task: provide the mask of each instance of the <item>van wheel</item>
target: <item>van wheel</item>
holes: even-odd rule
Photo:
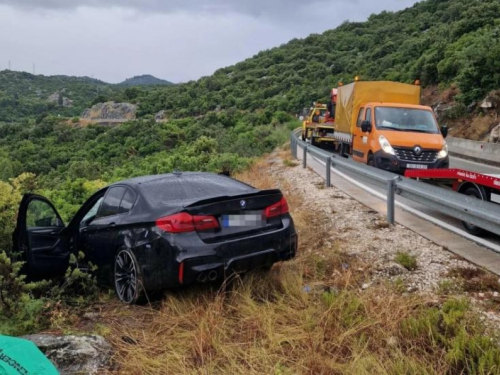
[[[368,158],[367,165],[372,167],[376,167],[375,162],[375,158],[374,160],[373,154],[369,154]]]
[[[144,283],[140,267],[138,262],[132,251],[128,249],[120,249],[115,257],[114,272],[114,281],[115,289],[119,299],[123,302],[129,304],[135,304],[143,302],[145,299]]]
[[[464,227],[468,233],[469,233],[476,236],[480,236],[484,234],[485,230],[474,225],[469,223],[463,222],[462,222]],[[477,188],[470,186],[462,193],[468,196],[472,196],[478,198],[476,199],[484,200],[482,195],[480,191],[479,192]]]

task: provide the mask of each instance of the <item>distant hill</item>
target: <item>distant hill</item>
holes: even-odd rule
[[[126,79],[125,81],[118,84],[118,85],[123,86],[143,86],[160,85],[164,85],[169,86],[174,85],[173,83],[162,79],[157,78],[151,75],[141,75],[139,76],[135,76],[131,78]]]
[[[118,90],[115,86],[96,79],[87,77],[55,76],[34,75],[26,72],[4,70],[0,72],[0,121],[10,122],[19,120],[20,118],[38,116],[44,113],[50,113],[63,116],[79,116],[89,103],[98,97],[112,95]]]

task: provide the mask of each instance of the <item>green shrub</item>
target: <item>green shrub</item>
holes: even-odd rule
[[[417,261],[416,257],[404,252],[398,252],[395,258],[396,262],[410,271],[417,269]]]

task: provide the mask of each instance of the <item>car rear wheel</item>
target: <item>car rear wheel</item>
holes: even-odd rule
[[[468,232],[473,235],[478,236],[479,236],[485,233],[485,230],[474,225],[469,223],[463,222],[463,225],[467,232]],[[472,196],[477,198],[483,201],[483,197],[481,193],[477,188],[473,187],[469,187],[462,193],[468,196]]]
[[[115,258],[114,273],[114,281],[115,289],[119,299],[123,302],[129,304],[135,304],[143,301],[145,294],[143,280],[139,265],[133,253],[128,249],[121,249],[117,254]]]

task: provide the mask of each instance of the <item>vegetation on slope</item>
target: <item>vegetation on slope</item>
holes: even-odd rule
[[[173,83],[162,79],[157,78],[151,75],[141,75],[139,76],[135,76],[131,78],[129,78],[118,84],[121,86],[140,86],[161,85],[173,85]]]
[[[419,78],[424,86],[435,85],[448,86],[455,83],[460,90],[459,99],[467,105],[483,96],[491,90],[500,88],[500,17],[500,3],[495,0],[429,0],[417,3],[412,7],[396,13],[386,12],[372,16],[365,22],[356,23],[346,22],[336,29],[327,31],[321,35],[313,35],[301,40],[297,39],[279,47],[261,52],[254,57],[233,66],[217,70],[212,76],[177,86],[144,92],[139,97],[141,115],[151,115],[161,110],[167,110],[170,116],[200,115],[219,108],[226,109],[234,107],[243,110],[253,110],[261,108],[296,113],[314,100],[327,97],[330,89],[340,81],[347,83],[352,81],[354,76],[359,75],[365,80],[392,80],[410,83]]]

